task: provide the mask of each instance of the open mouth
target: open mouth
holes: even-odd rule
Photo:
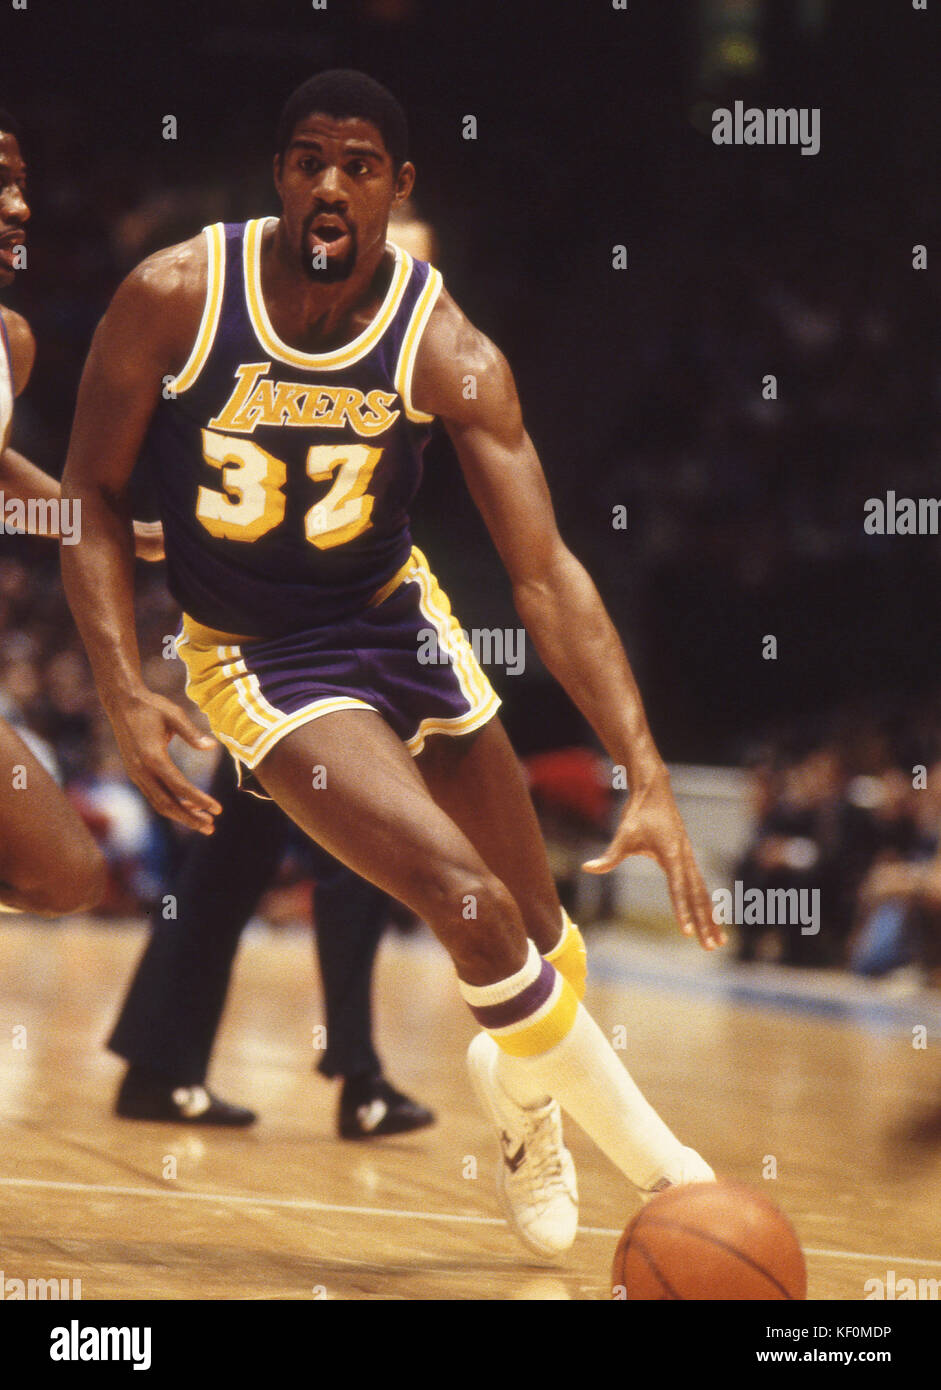
[[[327,249],[328,254],[349,242],[350,234],[348,228],[336,217],[318,217],[311,226],[309,235],[313,251],[322,246]]]

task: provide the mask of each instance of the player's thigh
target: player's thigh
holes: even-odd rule
[[[19,735],[0,719],[0,880],[24,891],[35,889],[57,900],[48,904],[51,908],[70,894],[53,892],[53,885],[71,886],[77,899],[94,896],[97,885],[104,887],[104,864],[93,838],[64,793]]]
[[[429,922],[458,961],[474,956],[476,937],[486,937],[486,955],[511,960],[518,969],[526,956],[522,921],[513,898],[456,823],[435,802],[403,744],[374,711],[345,710],[323,716],[296,729],[279,742],[254,771],[265,789],[309,836],[347,866],[403,902]],[[473,912],[468,911],[466,898],[473,899]]]
[[[490,868],[506,884],[521,910],[529,934],[541,951],[549,951],[558,941],[561,928],[561,910],[545,847],[524,773],[498,716],[493,718],[478,732],[463,737],[430,736],[416,762],[437,804],[459,825]]]

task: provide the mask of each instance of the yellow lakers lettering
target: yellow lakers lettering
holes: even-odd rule
[[[350,387],[330,387],[268,380],[271,362],[242,364],[237,370],[235,387],[220,413],[209,422],[209,428],[250,435],[260,425],[312,427],[319,426],[340,428],[348,423],[360,436],[373,437],[385,431],[400,415],[400,410],[392,408],[397,399],[396,393],[375,389],[366,393]]]

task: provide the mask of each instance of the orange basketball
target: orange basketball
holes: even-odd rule
[[[612,1297],[630,1300],[800,1300],[806,1299],[806,1269],[802,1250],[790,1222],[771,1201],[744,1184],[723,1181],[675,1186],[654,1197],[631,1222],[620,1239],[612,1266]]]

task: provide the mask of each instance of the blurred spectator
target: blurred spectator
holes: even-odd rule
[[[791,965],[842,965],[871,978],[917,963],[928,971],[941,965],[941,867],[926,876],[926,866],[937,853],[941,836],[941,760],[921,772],[892,751],[892,742],[856,709],[854,724],[799,755],[768,750],[752,771],[752,798],[756,827],[753,843],[734,872],[747,888],[819,891],[820,933],[804,935],[798,926],[739,926],[738,955],[741,960],[772,960]],[[930,747],[937,739],[938,718],[932,731],[921,725],[921,734]]]
[[[907,845],[891,847],[878,858],[861,886],[859,904],[859,925],[852,943],[850,966],[857,973],[878,978],[915,964],[941,985],[941,860],[937,857],[941,840],[941,761],[928,770],[924,787],[916,790],[901,778],[901,790],[910,809],[912,832]]]

